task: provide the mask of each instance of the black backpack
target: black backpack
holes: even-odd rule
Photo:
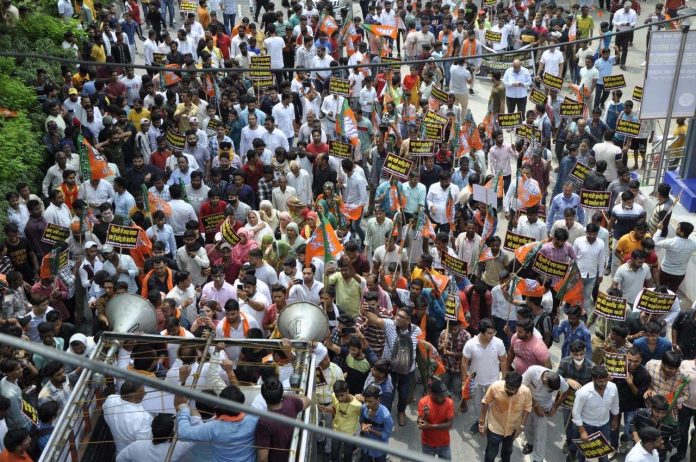
[[[414,361],[413,342],[411,337],[412,325],[409,325],[408,330],[404,333],[402,333],[397,330],[397,337],[392,348],[392,356],[391,360],[392,364],[392,371],[399,374],[408,374],[411,370]]]

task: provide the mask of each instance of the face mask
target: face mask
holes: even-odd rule
[[[573,358],[573,363],[578,367],[583,365],[585,357],[582,358]]]

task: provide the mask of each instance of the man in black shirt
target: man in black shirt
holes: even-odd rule
[[[420,175],[421,183],[426,186],[426,192],[431,185],[435,183],[440,181],[440,173],[442,172],[442,168],[434,163],[434,156],[430,156],[425,158],[424,165],[420,169]]]
[[[680,313],[672,324],[671,335],[672,343],[673,347],[676,351],[680,351],[684,360],[696,359],[696,310],[690,309]]]
[[[641,364],[642,360],[641,351],[636,346],[628,350],[626,359],[627,367],[627,377],[624,379],[613,379],[618,391],[620,412],[623,413],[624,425],[624,434],[621,439],[623,448],[631,438],[632,422],[638,409],[644,407],[644,402],[643,395],[647,391],[651,384],[651,378],[646,368]],[[612,437],[611,443],[613,447],[618,447],[619,432],[617,431]]]
[[[464,13],[464,18],[468,25],[472,26],[474,25],[474,21],[477,17],[478,13],[478,8],[476,4],[474,4],[473,0],[466,0],[464,7],[465,15]]]

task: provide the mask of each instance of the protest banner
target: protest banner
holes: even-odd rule
[[[563,278],[566,274],[570,264],[553,260],[538,252],[533,263],[532,269],[541,274],[546,276],[558,278]]]
[[[562,88],[563,84],[563,79],[554,75],[544,72],[542,78],[541,85],[550,90],[555,90],[560,92]]]
[[[390,68],[395,70],[397,73],[401,66],[401,58],[383,57],[380,60],[380,66],[377,67],[377,74],[382,73],[386,73]]]
[[[565,96],[562,102],[562,103],[571,104],[579,104],[579,102],[575,99],[572,98],[568,96]]]
[[[38,413],[36,409],[32,404],[27,401],[23,399],[22,402],[22,413],[34,424],[38,426],[39,424],[39,420]]]
[[[511,129],[516,128],[522,125],[523,121],[523,117],[521,112],[515,112],[517,113],[501,114],[496,115],[498,123],[500,129]]]
[[[530,70],[530,73],[534,74],[535,64],[530,45],[526,45],[512,53],[502,55],[497,53],[493,49],[483,45],[482,52],[484,55],[481,59],[479,71],[479,76],[488,78],[493,71],[498,71],[503,75],[506,70],[511,67],[513,61],[517,59],[521,62],[523,66]]]
[[[388,174],[394,175],[394,176],[403,180],[407,180],[409,172],[412,169],[413,161],[406,159],[400,157],[393,153],[389,153],[386,158],[383,165],[383,170]]]
[[[331,155],[340,158],[352,158],[352,144],[335,140],[331,139],[333,140],[329,140],[329,155]]]
[[[459,259],[446,253],[444,253],[442,257],[441,262],[443,268],[450,271],[454,275],[462,277],[467,277],[467,262]]]
[[[448,293],[445,303],[445,312],[444,314],[445,320],[453,321],[457,321],[457,294]]]
[[[595,307],[595,313],[600,316],[606,319],[624,321],[626,316],[626,299],[612,296],[600,291],[597,297]]]
[[[198,6],[196,2],[184,1],[183,0],[180,4],[180,10],[183,11],[195,13],[197,12],[197,6]]]
[[[444,91],[440,88],[436,86],[433,85],[431,92],[431,96],[433,99],[437,101],[441,104],[447,104],[448,100],[448,93]]]
[[[224,212],[213,214],[200,217],[200,220],[203,226],[206,233],[217,232],[221,223],[224,221],[225,217]]]
[[[617,378],[626,378],[627,374],[627,364],[626,360],[627,356],[626,354],[611,353],[604,351],[604,365],[608,372],[610,377]]]
[[[623,74],[616,75],[612,75],[603,77],[604,85],[604,91],[610,91],[626,87],[626,83],[625,78]]]
[[[594,191],[582,189],[580,197],[581,205],[586,208],[590,209],[603,210],[607,210],[610,208],[611,196],[611,192],[607,191]]]
[[[137,246],[139,229],[138,227],[132,227],[110,224],[109,225],[107,232],[105,244],[109,244],[115,247],[126,248],[134,248]]]
[[[216,118],[211,118],[210,120],[209,118],[208,129],[210,130],[216,131],[219,127],[224,129],[225,127],[224,123],[220,120]]]
[[[57,256],[56,270],[59,271],[63,269],[68,266],[70,260],[69,257],[69,249],[66,248],[64,251],[60,252]]]
[[[220,227],[220,231],[223,241],[231,245],[236,245],[240,239],[233,227],[233,223],[230,221],[230,217],[229,217],[223,221]]]
[[[186,142],[186,136],[177,132],[171,128],[167,130],[165,136],[165,140],[168,146],[173,150],[183,150],[185,146]]]
[[[583,454],[586,459],[594,459],[612,454],[615,450],[609,443],[604,435],[599,431],[589,435],[589,440],[585,441],[581,439],[573,439],[572,441]]]
[[[350,83],[349,79],[341,78],[336,77],[332,76],[329,83],[329,92],[332,94],[345,97],[350,97]]]
[[[572,409],[574,403],[575,397],[575,392],[576,391],[571,388],[570,388],[568,393],[566,396],[565,400],[561,403],[561,407],[565,408],[566,409]]]
[[[651,314],[660,315],[667,313],[670,311],[676,299],[676,294],[674,294],[655,292],[654,290],[644,289],[636,305],[636,308],[641,311]]]
[[[275,85],[274,84],[273,76],[270,71],[271,65],[271,61],[270,56],[252,56],[250,59],[250,67],[249,78],[257,88],[264,88]]]
[[[162,53],[153,53],[153,59],[152,63],[157,65],[161,65],[163,66],[167,64],[166,54]]]
[[[434,154],[434,141],[419,140],[411,139],[409,143],[409,157],[428,157]]]
[[[560,113],[559,111],[561,117],[570,117],[568,118],[577,117],[581,117],[583,114],[584,105],[581,103],[562,102],[560,106]]]
[[[535,143],[541,143],[541,131],[531,126],[524,124],[516,128],[516,135],[530,142]]]
[[[633,90],[632,97],[633,101],[641,102],[643,97],[643,87],[641,86],[635,86]]]
[[[486,42],[493,43],[500,43],[502,39],[502,34],[501,32],[497,32],[490,30],[486,30],[485,34],[485,38]]]
[[[574,166],[571,170],[569,174],[571,177],[575,178],[581,182],[585,182],[584,181],[587,175],[591,169],[587,166],[580,162],[576,162]]]
[[[425,115],[423,121],[426,122],[432,122],[444,125],[447,124],[448,120],[446,117],[431,110],[428,110]]]
[[[637,137],[640,132],[640,122],[634,122],[624,119],[617,121],[615,133],[624,135],[630,137]]]
[[[70,229],[66,227],[59,226],[52,223],[48,223],[45,229],[41,238],[42,242],[53,245],[63,242],[70,237]]]
[[[542,92],[535,88],[532,88],[531,92],[529,96],[529,100],[535,104],[546,104],[547,98],[547,96]]]
[[[425,136],[424,136],[426,140],[435,141],[442,141],[444,137],[443,135],[444,133],[445,124],[441,124],[437,122],[431,121],[424,121],[424,126]]]
[[[519,234],[514,233],[510,231],[507,231],[505,237],[503,248],[506,250],[514,252],[518,248],[524,245],[535,241],[535,238],[529,237]]]
[[[483,6],[486,8],[494,7],[497,3],[497,0],[484,0]]]

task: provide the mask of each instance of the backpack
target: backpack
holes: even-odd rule
[[[411,336],[412,327],[410,324],[406,333],[397,332],[397,337],[392,348],[392,371],[399,374],[408,374],[410,371],[414,361],[413,344]]]

